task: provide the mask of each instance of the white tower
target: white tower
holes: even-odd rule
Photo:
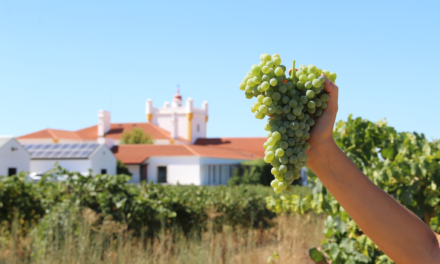
[[[171,139],[170,144],[178,143],[181,144],[192,144],[199,138],[206,138],[206,124],[208,120],[208,102],[203,102],[202,108],[195,108],[193,104],[193,99],[189,98],[186,101],[186,106],[183,105],[183,101],[178,89],[176,94],[174,96],[171,106],[166,102],[162,108],[153,108],[152,101],[148,98],[146,105],[146,115],[149,122],[156,125],[165,130],[170,132]]]

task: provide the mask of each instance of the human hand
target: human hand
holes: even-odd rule
[[[320,74],[325,77],[324,90],[328,93],[329,97],[329,101],[327,103],[327,108],[323,112],[322,116],[315,119],[316,121],[315,125],[314,125],[310,134],[312,136],[306,141],[310,144],[310,148],[306,153],[309,157],[311,153],[318,149],[322,146],[325,146],[329,143],[334,143],[333,136],[333,129],[338,109],[338,86],[333,83],[323,74]]]

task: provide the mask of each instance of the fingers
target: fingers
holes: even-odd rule
[[[321,76],[324,76],[325,80],[326,80],[324,84],[324,88],[326,92],[330,94],[330,93],[336,91],[337,93],[338,88],[335,84],[330,81],[325,74],[322,73]]]

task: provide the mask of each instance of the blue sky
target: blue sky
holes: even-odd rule
[[[112,122],[145,122],[145,100],[152,98],[155,106],[162,106],[165,101],[171,101],[179,83],[184,100],[192,96],[196,107],[200,107],[205,99],[210,103],[208,137],[225,137],[264,136],[263,121],[255,119],[250,111],[251,100],[247,100],[238,88],[239,83],[252,64],[257,63],[261,53],[279,53],[287,66],[294,58],[298,64],[311,64],[337,73],[340,94],[338,119],[346,119],[350,113],[374,121],[384,118],[399,131],[415,131],[425,133],[429,139],[440,138],[439,108],[440,86],[438,82],[440,73],[440,1],[280,1],[276,2],[264,1],[2,1],[0,8],[0,135],[21,135],[47,128],[74,130],[97,124],[98,109],[111,110]]]

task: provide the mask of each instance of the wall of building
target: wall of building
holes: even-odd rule
[[[164,157],[150,157],[147,161],[148,165],[147,174],[147,179],[148,183],[151,180],[156,183],[158,180],[158,166],[167,166],[167,184],[189,184],[200,185],[200,168],[199,157],[193,156],[177,156],[173,157],[167,156]]]
[[[204,157],[200,157],[201,175],[201,185],[227,185],[229,178],[233,176],[234,167],[246,160],[228,159],[214,158]]]
[[[131,179],[130,179],[129,183],[140,183],[140,165],[126,165],[128,169],[132,175]]]
[[[30,163],[30,172],[39,174],[44,173],[54,168],[54,163],[56,162],[62,167],[70,171],[75,171],[80,173],[83,175],[89,175],[89,169],[92,168],[91,164],[91,160],[87,159],[69,159],[71,160],[63,159],[56,160],[54,159],[32,159]]]
[[[116,175],[117,160],[113,153],[110,150],[106,145],[100,145],[91,155],[90,157],[92,169],[94,173],[100,174],[102,169],[106,169],[108,174],[112,175]]]
[[[205,138],[206,136],[206,115],[203,113],[202,115],[201,111],[195,111],[193,115],[193,119],[191,124],[192,126],[192,142],[190,143],[194,143],[197,139],[198,138]],[[193,109],[196,110],[198,109]]]
[[[19,142],[12,138],[11,140],[4,144],[0,149],[0,175],[8,175],[8,168],[17,168],[17,173],[22,172],[28,173],[30,169],[30,156],[28,152],[19,144]],[[11,149],[14,148],[14,151]]]

